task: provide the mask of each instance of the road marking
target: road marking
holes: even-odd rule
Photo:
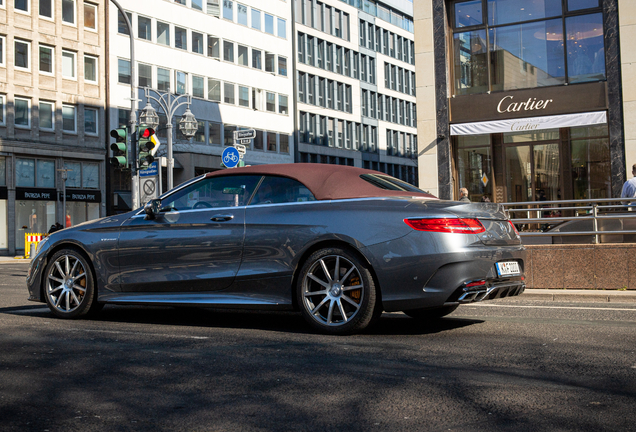
[[[116,334],[138,336],[154,336],[174,338],[204,340],[210,338],[203,336],[191,336],[185,335],[165,334],[155,333],[133,332],[106,330],[80,329],[69,328],[64,330],[79,332],[92,333]]]
[[[550,309],[563,309],[586,310],[597,310],[620,311],[636,311],[636,309],[628,308],[608,308],[586,307],[557,306],[537,306],[507,305],[478,304],[472,305],[463,305],[463,307],[469,306],[470,307],[488,307],[511,308],[527,308]]]

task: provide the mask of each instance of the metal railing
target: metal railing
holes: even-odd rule
[[[520,230],[520,236],[525,237],[582,236],[593,236],[593,243],[600,243],[599,236],[614,235],[636,234],[636,230],[624,230],[626,229],[608,231],[599,229],[599,221],[608,220],[615,220],[636,219],[636,211],[636,205],[630,206],[628,202],[636,202],[636,198],[602,198],[590,200],[531,201],[525,202],[503,203],[506,213],[516,226],[527,225],[530,230]],[[583,220],[592,220],[592,231],[570,231],[562,232],[553,230],[559,227],[559,223],[570,221],[580,221]],[[525,213],[526,218],[516,216]],[[573,214],[565,217],[564,213]],[[533,224],[537,229],[532,229]],[[542,225],[546,229],[541,229]]]

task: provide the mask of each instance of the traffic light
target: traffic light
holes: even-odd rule
[[[145,125],[140,125],[138,131],[138,150],[139,170],[143,170],[148,168],[154,161],[154,157],[151,152],[154,148],[155,144],[152,140],[152,138],[155,133],[154,129]]]
[[[111,165],[116,168],[120,169],[129,168],[127,150],[128,152],[127,140],[128,136],[126,128],[119,128],[111,130],[110,134],[116,141],[110,146],[113,153],[113,157],[110,160]]]

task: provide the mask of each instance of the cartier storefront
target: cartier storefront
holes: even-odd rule
[[[619,53],[617,0],[432,0],[431,24],[434,60],[435,111],[438,193],[441,198],[457,198],[460,187],[468,188],[470,201],[516,202],[573,199],[595,199],[619,195],[625,176],[625,141]],[[418,141],[426,143],[425,128],[419,128]],[[421,171],[433,160],[420,158]],[[416,57],[418,48],[418,29],[426,26],[419,24],[416,28]],[[417,24],[426,22],[426,16],[423,12]]]
[[[454,168],[454,179],[457,187],[467,187],[472,202],[487,198],[494,202],[514,202],[611,197],[610,143],[607,122],[606,82],[571,85],[466,96],[458,96],[450,100],[450,130]]]

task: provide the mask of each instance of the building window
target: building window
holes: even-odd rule
[[[249,87],[241,86],[238,87],[239,97],[239,106],[249,107]]]
[[[125,35],[129,35],[128,27],[127,26],[126,21],[121,13],[118,11],[117,15],[118,19],[118,33]],[[132,27],[132,14],[129,12],[125,12],[128,19]]]
[[[98,81],[98,60],[96,57],[85,55],[84,58],[84,77],[85,81],[96,84]]]
[[[75,133],[77,132],[76,125],[76,107],[71,105],[63,105],[62,110],[63,127],[62,128],[64,132]]]
[[[118,82],[124,84],[130,84],[131,80],[130,61],[122,59],[118,59]]]
[[[281,114],[288,115],[288,96],[284,95],[279,95],[279,113]]]
[[[175,48],[186,50],[187,50],[187,30],[184,28],[176,27],[175,25]]]
[[[256,29],[260,31],[261,29],[261,13],[260,11],[253,8],[252,7],[251,18],[252,22],[251,23],[252,28]]]
[[[252,49],[252,67],[257,69],[262,70],[262,54],[260,50]]]
[[[275,73],[275,54],[270,53],[266,53],[265,58],[265,71]]]
[[[160,91],[164,91],[169,92],[171,87],[170,84],[170,70],[161,68],[157,68],[157,89]]]
[[[26,12],[29,12],[29,0],[14,0],[14,9]]]
[[[5,97],[2,95],[0,95],[0,126],[5,126],[6,124],[6,116],[5,107],[6,109],[5,101]]]
[[[5,46],[6,40],[4,36],[0,36],[0,66],[5,66]]]
[[[230,83],[224,83],[224,102],[230,104],[235,104],[234,84]]]
[[[225,61],[234,62],[234,43],[228,41],[224,41],[223,45],[224,47],[224,58],[223,58]]]
[[[65,180],[65,184],[67,188],[82,188],[81,181],[82,180],[81,173],[81,162],[64,161],[64,168],[68,170],[67,173],[67,179]]]
[[[229,0],[223,0],[223,18],[228,20],[233,21],[233,2]]]
[[[53,0],[39,0],[39,13],[40,17],[53,18]]]
[[[265,32],[274,35],[274,17],[271,15],[265,13],[264,15],[265,21]]]
[[[170,46],[170,24],[158,21],[157,22],[157,43],[168,46]]]
[[[279,56],[278,59],[278,74],[283,76],[287,76],[287,59],[284,57]]]
[[[267,92],[266,93],[266,110],[270,112],[276,112],[276,102],[275,93]]]
[[[84,3],[84,28],[91,30],[97,30],[97,6],[89,3]]]
[[[192,31],[192,52],[200,54],[203,54],[204,50],[203,43],[203,34],[196,32]]]
[[[601,81],[605,79],[605,57],[602,9],[597,2],[587,2],[590,9],[583,14],[578,11],[574,14],[564,9],[561,2],[538,2],[530,4],[521,0],[473,0],[454,3],[451,7],[453,30],[454,93],[459,95],[567,84],[580,82]],[[405,52],[404,61],[411,61],[411,54]]]
[[[67,79],[76,79],[76,54],[75,52],[63,50],[62,53],[62,76]]]
[[[208,78],[208,99],[216,102],[220,102],[221,100],[221,83],[219,80],[215,80],[210,78]]]
[[[43,45],[39,45],[39,71],[46,74],[54,74],[54,49],[55,48]]]
[[[180,71],[175,71],[176,95],[177,94],[183,94],[187,93],[187,73]]]
[[[249,64],[248,47],[240,45],[237,45],[238,49],[238,64],[244,66],[249,66]]]
[[[82,163],[82,187],[89,189],[99,189],[99,165],[96,163]]]
[[[191,7],[196,10],[202,11],[203,9],[203,0],[191,0]]]
[[[75,24],[75,0],[62,0],[62,21],[69,24]]]
[[[221,124],[217,123],[209,122],[208,125],[208,143],[214,145],[221,145]]]
[[[277,150],[277,137],[275,132],[267,132],[267,151],[276,152]]]
[[[87,135],[91,135],[98,136],[98,110],[93,108],[84,108],[84,131]]]
[[[26,99],[15,97],[14,100],[14,104],[15,118],[14,123],[16,127],[30,128],[30,99]]]
[[[208,36],[208,46],[207,53],[208,57],[219,58],[220,58],[220,42],[219,38],[211,36]]]
[[[205,96],[204,83],[204,78],[199,76],[193,76],[192,79],[192,95],[195,97],[204,98]]]
[[[28,70],[30,69],[30,65],[29,61],[30,57],[30,42],[22,41],[16,39],[14,43],[15,49],[15,67],[18,68]]]
[[[146,17],[138,16],[138,38],[150,41],[152,40],[152,34],[151,19]]]
[[[285,134],[279,134],[279,152],[282,153],[289,153],[289,136]]]
[[[152,66],[145,64],[138,64],[138,87],[152,87]]]
[[[279,18],[277,18],[278,29],[278,36],[286,39],[286,20]]]
[[[237,23],[246,26],[248,25],[247,18],[247,6],[237,3]]]

